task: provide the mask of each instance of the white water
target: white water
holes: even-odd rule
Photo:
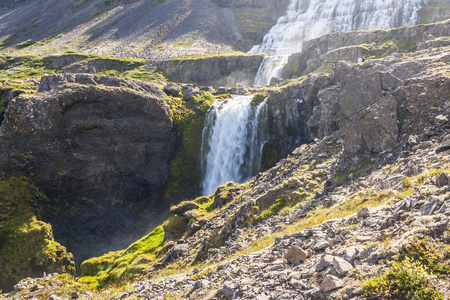
[[[203,195],[209,195],[213,193],[218,186],[232,180],[241,183],[250,179],[259,172],[260,168],[262,148],[269,138],[268,129],[268,110],[266,100],[256,106],[251,106],[250,102],[254,96],[241,96],[233,95],[233,97],[223,102],[216,101],[208,110],[205,120],[205,125],[202,137],[202,164],[203,178],[202,191]]]
[[[417,11],[426,4],[426,0],[291,0],[285,15],[279,19],[277,23],[263,39],[263,43],[252,48],[248,53],[267,53],[272,56],[285,56],[302,51],[302,43],[307,40],[313,39],[332,32],[340,32],[358,30],[365,30],[384,29],[417,24],[419,19]],[[262,64],[255,80],[255,85],[270,84],[270,77],[280,76],[282,68],[287,62],[287,58],[273,58],[268,56]]]

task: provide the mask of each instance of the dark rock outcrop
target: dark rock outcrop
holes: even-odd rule
[[[51,199],[51,203],[42,203],[47,220],[51,221],[57,238],[65,230],[87,234],[102,235],[125,229],[129,223],[121,218],[131,209],[123,211],[120,206],[146,202],[146,209],[156,208],[160,202],[162,189],[169,177],[169,161],[176,145],[172,130],[169,108],[161,99],[165,97],[163,91],[154,84],[111,77],[82,74],[74,75],[43,76],[39,89],[40,93],[31,96],[23,95],[10,100],[1,129],[0,171],[10,176],[23,175],[30,177],[42,191]]]

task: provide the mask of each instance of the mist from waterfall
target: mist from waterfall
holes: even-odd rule
[[[266,57],[260,67],[255,80],[255,85],[268,85],[272,77],[279,77],[289,55],[295,53],[302,52],[302,45],[304,41],[313,39],[332,32],[340,32],[358,30],[386,29],[403,26],[415,25],[419,22],[418,10],[426,4],[426,0],[368,0],[364,1],[358,0],[291,0],[285,15],[279,19],[277,23],[264,38],[262,44],[253,47],[249,52],[250,54],[261,53],[267,53],[272,56]]]
[[[209,195],[213,193],[218,186],[229,181],[234,181],[240,183],[247,181],[260,171],[261,157],[263,146],[269,140],[268,125],[268,108],[265,100],[257,105],[251,103],[253,96],[243,96],[233,95],[233,97],[225,101],[216,101],[208,110],[205,120],[205,124],[202,136],[202,171],[203,175],[202,194]]]

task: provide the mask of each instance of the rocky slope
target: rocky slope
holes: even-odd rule
[[[289,1],[259,1],[250,4],[240,1],[233,1],[232,5],[222,5],[218,1],[196,0],[178,1],[174,0],[158,1],[115,0],[111,1],[95,0],[60,1],[49,0],[45,1],[1,1],[0,6],[0,33],[1,48],[8,47],[3,53],[13,54],[19,50],[24,53],[59,54],[66,51],[104,55],[150,58],[155,61],[172,57],[210,53],[225,53],[232,52],[236,49],[247,50],[255,43],[259,42],[267,31],[285,11]]]
[[[21,281],[7,297],[17,299],[36,297],[41,298],[131,299],[176,298],[205,299],[360,299],[364,296],[381,298],[438,299],[437,293],[448,298],[449,273],[449,173],[450,91],[449,46],[439,44],[432,38],[422,42],[419,50],[405,54],[398,53],[356,64],[343,61],[333,63],[331,74],[312,75],[291,80],[287,86],[259,90],[269,96],[272,139],[265,150],[267,158],[272,153],[285,158],[247,183],[241,185],[230,183],[218,188],[214,195],[186,202],[172,209],[178,216],[168,220],[152,233],[124,250],[86,261],[81,267],[83,276],[76,283],[64,277],[47,276]],[[139,278],[139,282],[118,289],[92,290],[92,285],[116,284],[129,278]],[[394,287],[388,284],[395,280],[417,284],[418,288],[400,288],[398,296]],[[41,82],[42,89],[52,85],[52,76]],[[95,90],[97,85],[82,85],[81,89]],[[101,80],[90,75],[79,75],[79,78]],[[55,93],[69,93],[64,86]],[[69,81],[73,76],[53,77]],[[412,270],[421,276],[411,277]]]

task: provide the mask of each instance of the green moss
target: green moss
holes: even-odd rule
[[[187,220],[185,217],[176,215],[175,216],[169,217],[162,225],[165,232],[169,232],[173,234],[178,238],[182,236],[185,231],[186,226],[187,224]]]
[[[173,115],[173,125],[177,140],[178,147],[175,155],[171,162],[170,169],[170,176],[165,195],[169,199],[173,201],[180,200],[180,197],[192,196],[197,195],[200,187],[201,174],[200,173],[200,158],[205,114],[210,105],[214,102],[214,98],[211,93],[202,91],[198,96],[193,97],[192,101],[187,102],[180,98],[167,98],[166,101],[171,106]]]
[[[70,262],[71,257],[66,254],[66,249],[58,243],[54,241],[51,225],[38,220],[34,209],[42,199],[44,197],[30,181],[23,177],[18,178],[14,177],[0,183],[0,273],[6,282],[8,280],[14,283],[26,276],[40,276],[44,272],[75,273],[75,268]]]
[[[92,287],[102,287],[113,283],[118,284],[122,282],[141,275],[144,270],[148,268],[151,263],[155,261],[155,250],[163,244],[165,232],[163,226],[159,226],[149,234],[131,245],[127,249],[115,252],[110,252],[102,256],[89,259],[85,261],[81,264],[81,269],[82,275],[76,280],[82,283],[86,283]]]
[[[256,106],[265,100],[268,96],[268,94],[266,93],[260,93],[256,94],[253,98],[251,102],[251,106]]]
[[[22,49],[30,46],[36,44],[36,42],[34,40],[30,39],[27,40],[21,43],[16,44],[15,47],[15,48],[20,49]]]

